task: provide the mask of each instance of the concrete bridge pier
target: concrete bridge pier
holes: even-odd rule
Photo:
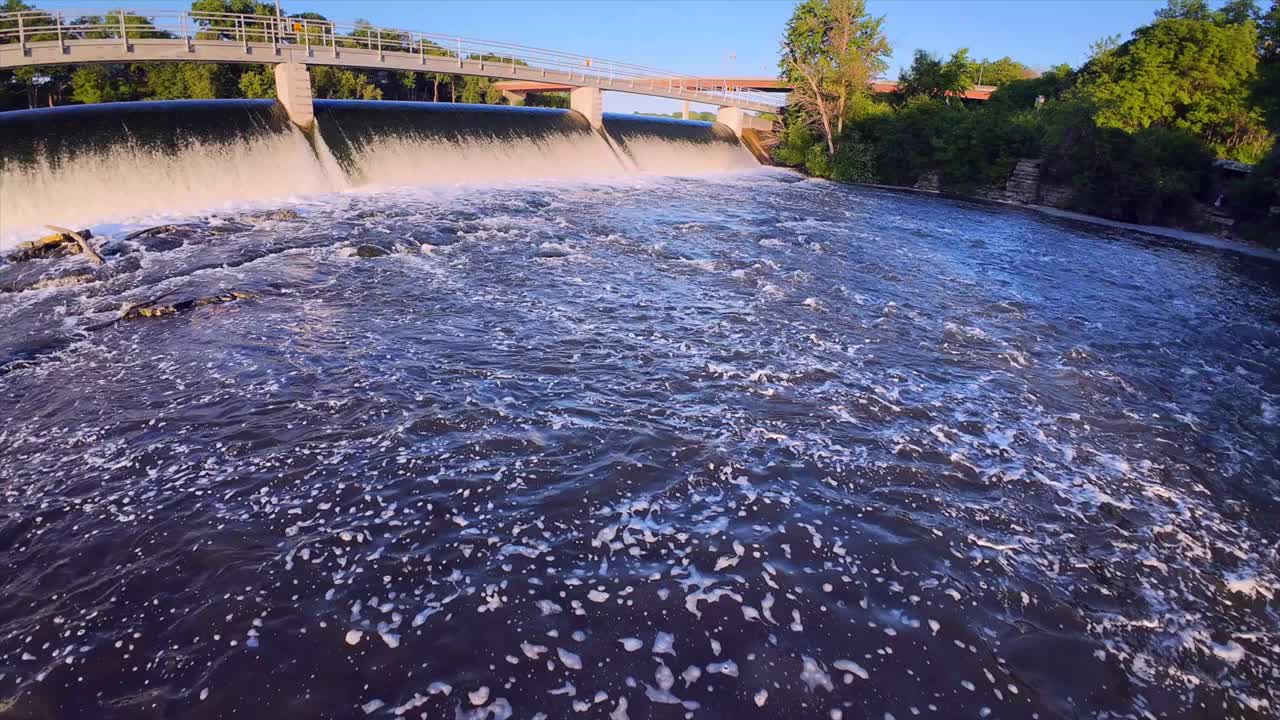
[[[315,125],[313,98],[308,67],[300,63],[282,63],[275,65],[274,72],[277,98],[285,110],[290,120],[305,132],[309,132]]]
[[[524,106],[528,93],[524,92],[509,90],[502,90],[502,95],[508,102],[512,106]]]
[[[691,115],[690,108],[690,101],[684,99],[683,103],[682,114],[682,119],[689,120]]]
[[[767,132],[772,130],[772,123],[761,118],[749,115],[741,107],[720,107],[717,113],[717,123],[727,126],[741,139],[745,130],[753,130]]]
[[[589,87],[581,87],[570,90],[570,108],[584,116],[590,123],[592,128],[598,130],[603,128],[602,92],[599,88]]]
[[[741,138],[743,129],[745,128],[747,119],[745,113],[741,108],[733,107],[719,107],[717,114],[717,123],[722,124],[732,129],[735,135]]]

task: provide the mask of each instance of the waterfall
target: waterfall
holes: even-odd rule
[[[597,132],[576,112],[554,109],[434,103],[323,100],[315,102],[316,128],[310,135],[297,130],[274,100],[218,100],[121,103],[65,107],[0,113],[0,244],[32,237],[45,224],[77,226],[207,210],[359,188],[413,185],[483,185],[511,181],[606,178],[638,173],[681,174],[750,169],[758,164],[730,130],[714,124],[606,113],[603,132]]]

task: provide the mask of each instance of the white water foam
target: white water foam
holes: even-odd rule
[[[621,175],[624,169],[602,138],[593,134],[579,133],[527,141],[508,141],[477,139],[460,142],[398,138],[381,139],[362,148],[358,155],[351,179],[354,186],[379,185],[473,185],[500,181],[538,178],[581,179]]]
[[[54,163],[44,158],[34,165],[7,168],[0,179],[0,247],[11,245],[21,238],[47,234],[46,223],[79,228],[104,220],[125,220],[161,211],[176,212],[224,207],[250,201],[326,192],[340,189],[345,182],[326,173],[304,136],[297,131],[260,136],[251,140],[213,144],[191,142],[179,158],[155,150],[128,144]]]
[[[724,142],[698,143],[653,137],[630,139],[621,153],[613,140],[596,133],[573,133],[534,140],[505,141],[481,137],[460,141],[384,137],[362,146],[345,173],[318,133],[313,144],[297,129],[226,143],[190,142],[178,157],[136,144],[119,145],[74,159],[42,159],[34,165],[6,167],[0,178],[0,252],[46,232],[45,225],[89,227],[104,223],[133,224],[159,216],[174,217],[201,211],[238,208],[348,190],[372,190],[395,186],[448,187],[488,185],[510,181],[591,180],[632,177],[637,174],[681,175],[744,171],[761,167],[752,155],[740,144]]]

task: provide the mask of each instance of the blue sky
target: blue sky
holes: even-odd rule
[[[314,10],[336,20],[363,18],[380,25],[507,41],[640,64],[694,75],[775,75],[780,36],[795,3],[791,0],[281,0],[286,13]],[[894,51],[887,76],[894,79],[917,47],[942,55],[967,46],[974,58],[1010,56],[1039,69],[1063,62],[1079,66],[1093,41],[1112,34],[1127,35],[1139,25],[1148,23],[1164,0],[868,0],[870,11],[886,17],[885,30]],[[675,101],[606,92],[606,111],[676,111]],[[127,7],[188,7],[186,2],[116,2]],[[84,6],[86,2],[35,1],[41,7]]]

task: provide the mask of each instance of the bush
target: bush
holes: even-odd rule
[[[1132,134],[1116,128],[1099,127],[1088,113],[1065,108],[1063,114],[1053,118],[1049,135],[1051,139],[1046,168],[1051,178],[1070,187],[1073,194],[1070,208],[1115,219],[1141,223],[1164,221],[1188,221],[1194,218],[1193,203],[1203,195],[1211,179],[1213,154],[1204,142],[1186,130],[1166,127],[1151,127]]]
[[[807,173],[813,176],[827,178],[832,177],[832,168],[827,147],[822,141],[810,146],[806,152],[804,160],[804,168]]]
[[[854,137],[846,137],[839,146],[832,167],[832,178],[838,181],[862,183],[875,183],[877,179],[875,168],[875,151],[873,146],[869,144],[855,141]]]
[[[773,160],[781,165],[791,167],[800,167],[804,166],[810,150],[818,141],[813,132],[795,117],[788,117],[788,121],[783,135],[773,153]]]
[[[1253,171],[1247,179],[1234,183],[1227,192],[1227,206],[1237,222],[1237,228],[1241,235],[1249,239],[1280,249],[1280,217],[1270,214],[1271,206],[1280,206],[1280,146],[1277,146]]]

